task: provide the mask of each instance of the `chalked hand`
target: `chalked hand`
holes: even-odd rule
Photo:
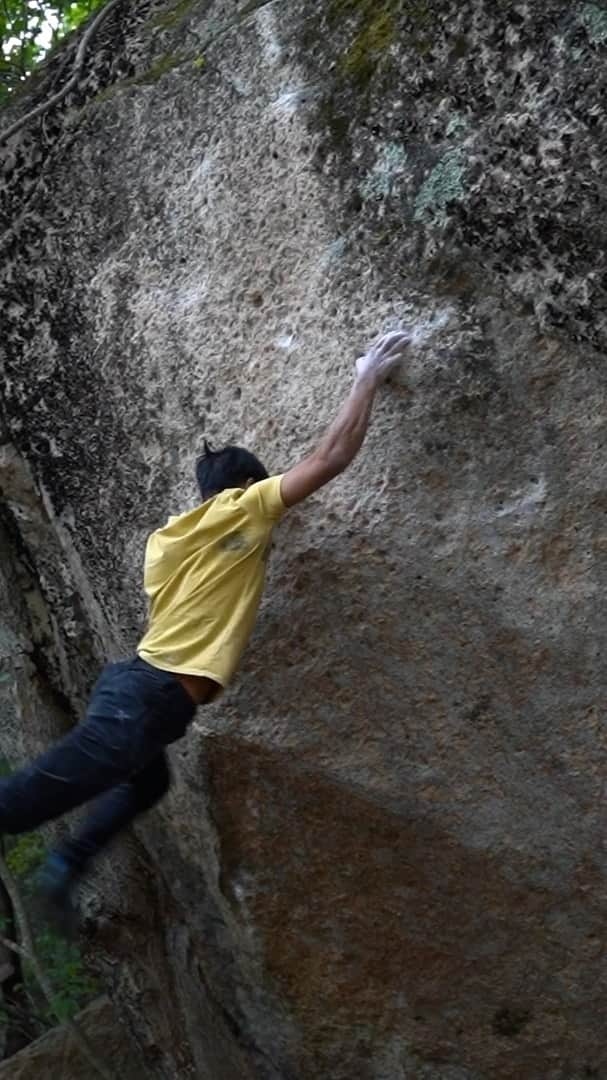
[[[393,369],[397,365],[404,359],[404,353],[411,340],[411,335],[409,331],[398,330],[385,334],[369,348],[367,352],[356,361],[356,371],[359,378],[371,378],[378,382],[383,382]]]

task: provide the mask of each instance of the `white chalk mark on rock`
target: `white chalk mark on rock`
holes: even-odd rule
[[[276,66],[281,62],[283,51],[282,44],[278,36],[276,26],[276,19],[273,11],[269,7],[265,7],[257,13],[256,19],[257,27],[263,50],[266,62],[271,66]]]
[[[540,477],[537,481],[534,481],[529,490],[525,493],[517,492],[516,497],[505,503],[492,514],[483,514],[483,520],[490,520],[493,518],[500,518],[514,514],[525,514],[535,512],[541,503],[545,502],[547,490],[546,482],[544,477]]]
[[[275,340],[275,345],[279,348],[285,351],[292,351],[297,347],[295,334],[287,334],[279,335]]]
[[[301,85],[283,92],[272,104],[272,109],[276,114],[288,117],[292,115],[301,107],[318,95],[318,85],[310,83]]]
[[[417,321],[412,329],[412,345],[417,346],[422,345],[437,332],[447,325],[451,316],[451,312],[449,308],[444,308],[427,318],[423,318]]]

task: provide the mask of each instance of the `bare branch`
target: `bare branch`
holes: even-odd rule
[[[0,134],[0,146],[30,121],[43,114],[63,99],[76,84],[80,73],[88,46],[97,29],[113,9],[118,6],[119,0],[109,0],[108,4],[102,8],[83,36],[78,48],[71,76],[66,84],[58,92],[17,120]]]
[[[9,939],[2,935],[0,935],[0,943],[9,950],[19,955],[23,959],[29,960],[29,955],[23,947],[16,942]]]
[[[50,98],[13,123],[10,127],[0,134],[0,146],[31,120],[45,113],[52,107],[64,98],[76,82],[80,71],[89,42],[100,24],[121,0],[112,0],[101,10],[86,32],[79,46],[71,77],[63,88]],[[245,22],[260,10],[273,4],[276,0],[247,0],[244,6],[215,33],[201,43],[201,48],[206,49],[228,34],[231,30]]]

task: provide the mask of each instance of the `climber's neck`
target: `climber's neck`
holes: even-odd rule
[[[198,705],[209,703],[214,698],[221,688],[216,682],[206,677],[200,676],[186,675],[174,672],[174,676],[179,681],[195,704]]]

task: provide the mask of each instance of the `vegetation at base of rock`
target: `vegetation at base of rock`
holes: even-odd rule
[[[49,929],[36,934],[36,949],[40,960],[55,990],[52,1001],[43,1013],[51,1026],[59,1019],[64,1020],[77,1014],[100,990],[96,981],[85,969],[80,950],[77,944],[65,940]],[[34,979],[33,973],[29,971],[29,965],[24,963],[24,973],[27,979]]]
[[[34,919],[33,928],[36,953],[52,985],[54,993],[50,1003],[43,999],[31,964],[27,959],[22,960],[23,988],[30,1003],[33,1017],[43,1021],[42,1027],[52,1027],[60,1020],[71,1018],[99,992],[99,986],[85,966],[79,946],[74,942],[66,940],[50,927],[38,924]],[[47,855],[47,850],[40,833],[27,833],[15,838],[8,838],[5,861],[22,896],[27,899],[34,891],[34,877]],[[7,918],[0,920],[0,934],[6,935],[9,930]],[[8,1023],[10,1018],[7,1011],[0,1006],[0,1023]]]
[[[6,855],[6,863],[13,876],[24,882],[28,883],[33,873],[39,868],[43,861],[46,853],[45,846],[40,833],[26,833],[19,837],[12,845]]]

